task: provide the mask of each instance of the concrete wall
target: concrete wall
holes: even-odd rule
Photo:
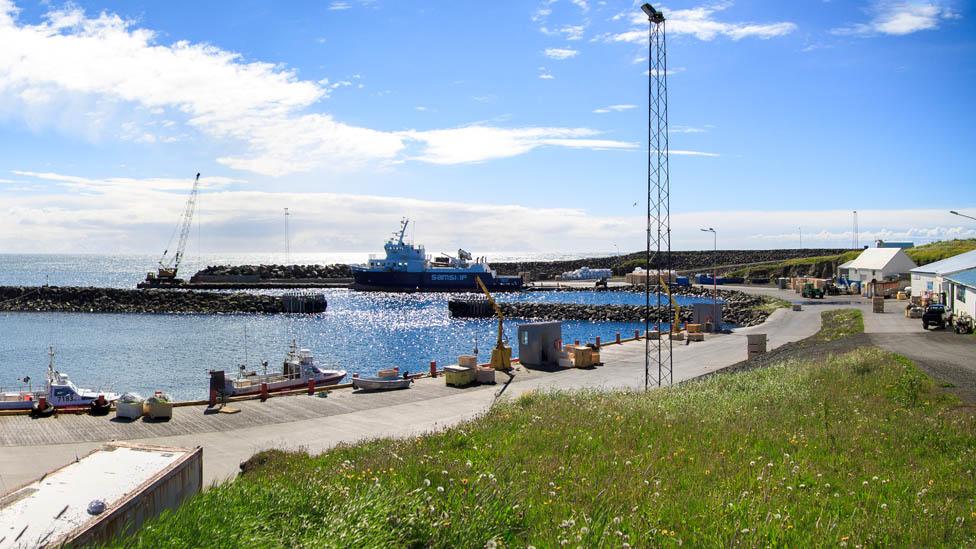
[[[177,508],[184,500],[201,491],[203,482],[202,469],[202,448],[198,447],[159,476],[137,490],[118,506],[109,510],[96,521],[80,531],[73,532],[65,545],[76,547],[105,544],[117,537],[132,533],[147,520],[154,518],[165,510]]]

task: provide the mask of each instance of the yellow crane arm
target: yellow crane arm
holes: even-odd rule
[[[671,293],[669,284],[665,284],[659,269],[659,284],[666,289],[667,294],[674,311],[674,321],[672,324],[672,329],[669,331],[673,332],[680,327],[680,307],[674,299]]]
[[[504,317],[502,310],[498,304],[494,300],[492,296],[486,286],[482,281],[480,277],[475,276],[476,283],[480,290],[484,293],[499,319],[503,321]]]
[[[476,276],[475,279],[476,283],[480,290],[484,293],[498,318],[498,330],[496,347],[500,349],[504,346],[503,337],[503,327],[504,315],[500,306],[494,300],[486,286],[483,282],[480,277]]]

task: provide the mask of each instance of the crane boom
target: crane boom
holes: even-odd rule
[[[475,280],[476,284],[485,295],[489,303],[494,310],[498,320],[497,339],[496,346],[492,351],[491,365],[495,370],[506,371],[511,370],[511,348],[505,345],[504,339],[503,322],[505,317],[501,308],[494,300],[488,289],[479,276],[475,276]]]
[[[168,248],[163,254],[159,261],[159,266],[161,270],[172,271],[174,277],[182,260],[192,224],[192,220],[195,213],[196,201],[198,192],[200,173],[197,174],[182,214],[180,222],[180,233],[176,253],[172,256],[168,257]]]
[[[190,193],[184,208],[178,225],[179,237],[175,254],[169,256],[169,248],[165,249],[158,262],[158,268],[156,273],[151,272],[147,273],[146,279],[137,285],[138,288],[161,288],[179,286],[183,284],[183,280],[177,278],[176,276],[184,254],[192,224],[192,220],[195,212],[199,185],[200,173],[197,173]]]

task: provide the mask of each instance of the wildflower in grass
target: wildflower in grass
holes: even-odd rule
[[[743,534],[749,533],[750,530],[748,528],[744,528],[739,532]]]
[[[444,487],[442,486],[437,486],[436,490],[440,493],[443,493],[444,491]]]

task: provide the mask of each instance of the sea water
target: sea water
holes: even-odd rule
[[[446,310],[451,294],[357,292],[343,289],[324,289],[329,310],[319,315],[218,314],[0,313],[0,387],[15,390],[25,375],[42,384],[49,346],[54,346],[56,368],[69,374],[79,386],[116,392],[135,391],[145,395],[161,389],[179,399],[206,398],[209,369],[223,369],[233,377],[243,364],[248,370],[278,370],[292,341],[312,350],[320,364],[366,375],[394,366],[414,372],[427,371],[431,360],[441,365],[455,363],[458,355],[472,353],[476,347],[486,362],[497,337],[495,319],[453,319]],[[150,256],[0,255],[0,285],[67,285],[133,287],[153,265]],[[499,301],[643,305],[644,294],[627,292],[562,291],[498,294]],[[640,323],[564,321],[563,341],[611,341],[618,331],[625,337],[644,326]],[[190,274],[208,264],[280,262],[285,258],[257,255],[211,256],[188,264],[184,271]],[[291,255],[295,263],[327,263],[362,260],[352,255],[321,254],[305,256]],[[521,321],[506,320],[504,328],[517,354],[516,327]],[[708,299],[680,298],[681,304]],[[513,257],[528,261],[537,257]]]

